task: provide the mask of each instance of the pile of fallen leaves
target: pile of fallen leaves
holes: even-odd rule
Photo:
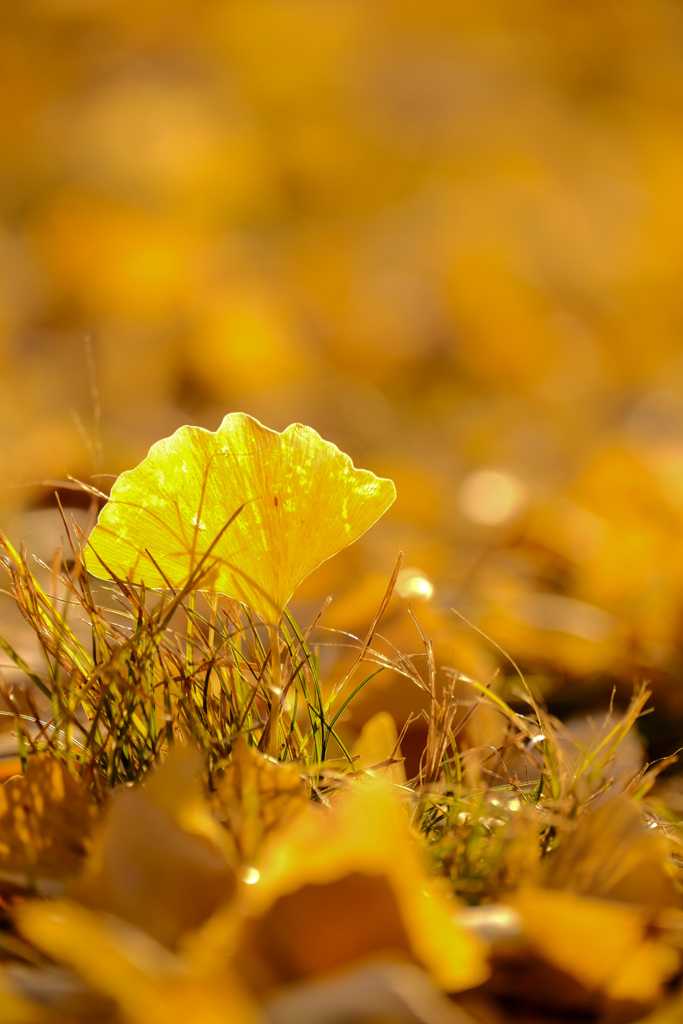
[[[678,994],[683,933],[681,832],[656,766],[644,766],[635,727],[650,694],[641,686],[626,709],[564,725],[547,713],[521,675],[517,691],[503,694],[498,677],[480,682],[436,665],[432,643],[413,619],[423,649],[415,656],[381,646],[378,628],[402,565],[399,557],[382,604],[363,639],[346,636],[350,651],[342,676],[327,676],[317,622],[303,632],[285,608],[297,586],[318,564],[365,532],[393,501],[394,485],[360,469],[310,429],[296,425],[279,435],[240,414],[226,417],[216,434],[188,426],[153,447],[144,463],[119,478],[88,540],[70,531],[73,550],[56,558],[45,586],[5,537],[1,547],[15,602],[33,631],[45,664],[38,670],[3,640],[3,651],[26,676],[25,686],[0,684],[5,718],[16,734],[16,756],[5,762],[0,801],[0,1022],[265,1022],[269,1024],[465,1024],[572,1019],[674,1021],[683,1019],[683,996]],[[425,715],[398,732],[388,708],[354,731],[347,713],[355,696],[385,670],[403,674],[424,696]]]

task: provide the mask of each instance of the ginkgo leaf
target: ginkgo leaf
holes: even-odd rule
[[[131,1024],[222,1024],[228,1020],[233,1024],[257,1024],[261,1019],[241,984],[226,964],[212,977],[190,971],[186,962],[131,925],[112,916],[97,914],[65,898],[57,902],[27,901],[17,909],[16,922],[22,935],[58,962],[73,968],[95,991],[111,998],[122,1012],[122,1019]],[[16,1017],[16,1024],[39,1022],[43,1019],[38,1013],[33,1017]],[[48,1017],[50,1021],[66,1019],[60,1015]],[[0,1024],[5,1020],[0,1009]]]
[[[671,840],[660,830],[650,829],[639,804],[618,795],[582,813],[571,831],[569,826],[557,849],[540,863],[535,878],[536,883],[546,888],[569,890],[583,895],[656,907],[679,906],[680,897],[671,867],[673,850]]]
[[[249,605],[268,621],[276,623],[296,588],[317,566],[360,537],[396,499],[393,482],[355,468],[350,458],[310,428],[295,423],[280,434],[242,413],[227,415],[216,433],[187,425],[153,446],[143,463],[118,477],[91,537],[84,561],[89,572],[106,579],[109,570],[120,577],[154,588],[183,587],[192,573],[198,572],[198,589],[216,591]]]
[[[238,736],[233,744],[231,762],[216,783],[213,795],[215,809],[226,830],[233,838],[236,851],[242,861],[249,863],[257,855],[264,838],[284,822],[291,822],[309,804],[309,787],[302,777],[300,766],[289,762],[279,762],[249,746],[243,737]]]
[[[36,887],[38,891],[53,894],[60,891],[68,880],[77,873],[91,846],[91,836],[97,816],[96,807],[82,781],[72,776],[65,765],[48,752],[42,752],[28,759],[25,775],[13,777],[0,788],[0,887]]]
[[[229,902],[236,888],[236,875],[222,852],[223,831],[209,813],[198,776],[202,761],[196,751],[176,747],[143,785],[135,788],[120,787],[110,800],[105,821],[72,896],[88,908],[114,915],[129,922],[169,948],[174,948],[186,931],[197,927],[217,909]]]
[[[258,860],[255,875],[245,880],[239,907],[246,918],[242,936],[230,934],[221,910],[187,941],[194,944],[191,956],[207,964],[223,956],[227,933],[238,972],[254,990],[263,993],[283,985],[341,970],[361,960],[382,957],[420,964],[445,991],[454,992],[478,985],[488,976],[485,945],[457,925],[452,915],[457,906],[447,895],[445,887],[426,870],[422,848],[392,787],[370,777],[352,783],[330,807],[308,806],[292,824],[273,833]]]
[[[391,714],[384,711],[377,713],[366,722],[353,748],[353,754],[357,759],[355,763],[355,770],[366,772],[394,785],[402,786],[406,785],[406,775],[398,744],[398,734],[395,722]]]
[[[623,1004],[632,1008],[652,1006],[660,996],[664,985],[680,969],[680,954],[651,928],[653,916],[629,904],[528,885],[507,897],[505,902],[518,913],[522,923],[524,939],[521,949],[512,944],[500,950],[508,971],[498,971],[498,990],[531,996],[536,1003],[549,1006],[599,1006]]]

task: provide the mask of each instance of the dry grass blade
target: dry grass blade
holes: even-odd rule
[[[355,660],[339,683],[335,685],[335,696],[343,689],[358,667],[363,661],[369,650],[380,622],[387,608],[395,587],[398,576],[404,560],[404,553],[400,550],[390,580],[380,605]]]

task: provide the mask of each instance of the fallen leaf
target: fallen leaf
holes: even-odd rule
[[[671,859],[671,845],[661,832],[649,829],[639,806],[618,794],[593,809],[585,810],[567,833],[562,836],[558,848],[540,862],[535,880],[542,887],[568,890],[585,895],[658,907],[679,907],[680,897],[672,875],[666,868]]]
[[[248,864],[253,862],[266,836],[275,828],[284,823],[289,824],[309,803],[309,788],[296,764],[277,761],[250,746],[239,736],[233,745],[231,763],[215,783],[216,789],[213,801],[216,816],[220,818],[234,840],[240,859]]]
[[[650,914],[635,906],[554,890],[545,890],[528,886],[506,898],[506,904],[515,910],[522,921],[523,939],[496,951],[498,959],[490,984],[507,997],[525,999],[538,1005],[579,1009],[604,1010],[608,1005],[615,1018],[629,1018],[652,1007],[662,994],[664,985],[680,968],[679,952],[650,932]]]
[[[111,799],[106,818],[73,896],[85,906],[112,914],[132,923],[164,945],[173,948],[184,933],[199,926],[219,907],[225,904],[235,892],[236,876],[222,849],[222,829],[210,816],[197,778],[200,761],[194,752],[177,747],[146,784],[136,788],[118,790]]]
[[[479,984],[487,975],[483,945],[458,927],[452,917],[455,904],[426,869],[419,844],[391,787],[370,778],[354,783],[330,808],[312,807],[298,818],[292,828],[273,836],[257,866],[260,874],[253,884],[244,887],[245,932],[238,944],[238,966],[257,990],[343,968],[358,960],[394,956],[423,965],[438,985],[446,991],[456,991]]]
[[[351,753],[358,757],[354,762],[354,768],[399,786],[406,784],[406,775],[398,745],[398,733],[394,719],[387,711],[377,713],[365,723]]]
[[[64,900],[51,904],[31,900],[17,909],[16,920],[22,934],[58,962],[70,966],[97,991],[112,998],[120,1008],[127,1024],[222,1024],[229,1019],[232,1024],[255,1024],[259,1018],[239,983],[226,967],[219,978],[194,977],[183,960],[131,925],[95,913],[70,901]]]
[[[90,847],[91,837],[98,811],[82,782],[71,774],[64,763],[46,751],[29,757],[24,775],[10,778],[0,789],[0,885],[35,888],[39,891],[52,894],[59,891],[79,870]]]
[[[85,566],[95,577],[108,578],[108,571],[151,588],[182,588],[212,548],[200,570],[198,589],[216,591],[247,604],[268,621],[276,624],[296,588],[317,566],[360,537],[395,501],[394,483],[354,467],[349,457],[310,428],[295,423],[279,434],[243,413],[227,415],[216,433],[187,425],[153,446],[139,467],[123,473],[113,486],[109,502],[102,511],[85,554]]]

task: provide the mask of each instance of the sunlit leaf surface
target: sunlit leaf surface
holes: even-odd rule
[[[353,753],[357,758],[353,766],[357,769],[396,785],[406,785],[406,775],[398,744],[398,732],[392,715],[387,712],[379,712],[366,722],[353,749]]]
[[[619,795],[581,815],[573,830],[566,835],[552,857],[544,859],[539,866],[537,878],[540,885],[553,889],[564,889],[588,896],[653,907],[678,907],[680,897],[671,868],[671,859],[675,849],[662,831],[650,828],[639,806]]]
[[[454,905],[425,870],[420,848],[392,787],[368,778],[350,785],[349,790],[329,808],[312,807],[274,837],[259,863],[259,876],[244,895],[244,905],[250,925],[240,946],[239,965],[254,986],[262,989],[325,972],[371,956],[396,956],[422,964],[446,991],[458,991],[483,982],[487,974],[484,946],[457,926],[453,918]]]
[[[678,952],[660,940],[656,933],[648,934],[647,916],[634,907],[614,901],[598,900],[558,890],[541,890],[530,886],[520,890],[508,901],[521,915],[526,939],[538,957],[594,995],[600,993],[609,1000],[629,1002],[636,1005],[650,1005],[660,996],[664,983],[677,971],[680,961]],[[554,974],[546,996],[562,1004],[569,994]],[[531,986],[539,992],[546,979],[540,969],[531,979]]]
[[[200,1024],[221,1024],[229,1019],[233,1024],[256,1024],[258,1018],[239,983],[224,965],[221,978],[193,977],[185,963],[145,934],[113,917],[101,917],[70,901],[64,900],[52,904],[35,902],[24,903],[17,916],[21,933],[60,963],[72,967],[95,991],[111,998],[123,1013],[123,1019],[130,1024],[185,1024],[190,1021]],[[16,1017],[17,1024],[42,1019]]]
[[[213,798],[216,814],[234,840],[236,852],[240,859],[248,863],[257,853],[265,836],[285,823],[290,824],[300,812],[307,807],[309,799],[308,787],[296,765],[277,761],[260,753],[239,737],[233,745],[231,762],[217,783]]]
[[[229,414],[215,433],[187,425],[153,446],[142,464],[120,476],[91,536],[85,564],[91,573],[106,578],[108,569],[117,575],[152,588],[182,587],[192,573],[199,572],[199,589],[217,591],[247,604],[269,621],[277,621],[296,588],[313,569],[362,535],[385,512],[395,498],[394,483],[354,467],[349,457],[310,428],[295,423],[279,435],[245,414]],[[217,539],[203,565],[202,558]]]

